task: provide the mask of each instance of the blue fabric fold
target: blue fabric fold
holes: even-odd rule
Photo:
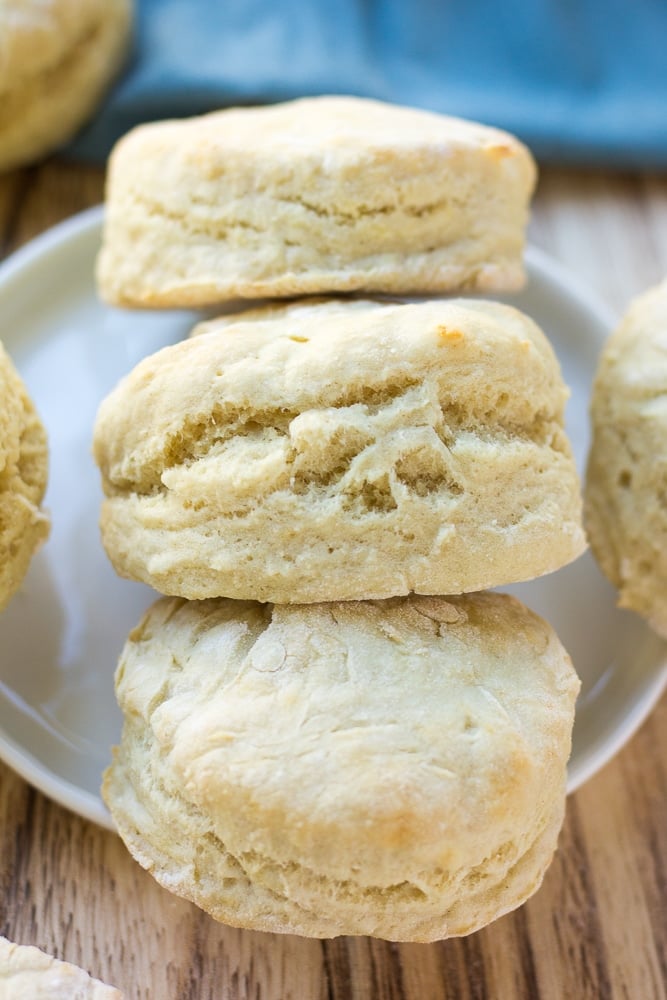
[[[237,104],[265,103],[321,93],[357,94],[463,116],[508,129],[523,139],[542,160],[607,166],[660,168],[667,166],[667,2],[661,0],[368,0],[138,0],[134,51],[125,73],[94,120],[69,149],[74,156],[103,161],[118,136],[141,121],[190,115]]]

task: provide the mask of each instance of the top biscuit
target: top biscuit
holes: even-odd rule
[[[501,131],[441,115],[354,98],[321,97],[261,108],[233,109],[187,120],[151,124],[135,129],[118,144],[110,160],[104,241],[98,267],[100,295],[111,304],[139,307],[183,307],[211,305],[236,298],[280,297],[335,292],[429,293],[465,289],[504,291],[519,288],[523,281],[522,253],[528,206],[537,174],[531,155],[515,138]]]
[[[12,169],[34,160],[67,140],[88,118],[120,65],[127,48],[131,23],[131,0],[1,0],[0,5],[0,171]]]
[[[667,511],[665,500],[667,485],[667,455],[665,448],[667,430],[667,280],[634,300],[620,325],[604,347],[595,381],[591,409],[593,437],[586,482],[586,523],[593,552],[606,576],[619,588],[619,604],[644,616],[658,632],[667,637]]]

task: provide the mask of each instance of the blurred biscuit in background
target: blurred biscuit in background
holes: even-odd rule
[[[32,162],[66,142],[91,116],[121,65],[129,46],[132,13],[131,0],[4,0],[0,5],[0,171],[10,170]]]
[[[667,638],[667,280],[633,300],[619,327],[608,340],[601,356],[593,389],[591,408],[593,439],[587,471],[585,498],[586,525],[592,550],[606,576],[619,590],[619,604],[642,615],[657,631]]]

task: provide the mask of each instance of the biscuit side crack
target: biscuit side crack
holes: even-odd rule
[[[237,437],[271,445],[283,440],[287,446],[283,459],[290,476],[289,488],[302,493],[307,486],[335,486],[342,480],[354,461],[388,435],[374,432],[374,427],[390,407],[401,405],[417,385],[416,379],[339,396],[325,411],[309,410],[301,412],[286,408],[251,410],[216,405],[208,414],[185,420],[164,442],[162,450],[139,470],[136,478],[103,477],[107,496],[118,496],[129,492],[138,496],[149,496],[169,491],[164,482],[164,474],[179,468],[188,468],[198,461],[219,453],[221,458],[226,444]],[[449,453],[461,435],[470,435],[487,442],[498,441],[504,444],[514,441],[529,442],[568,456],[569,445],[556,417],[545,410],[529,413],[525,422],[503,413],[505,401],[502,393],[492,407],[476,414],[468,412],[455,400],[444,400],[436,404],[433,423],[413,422],[408,429],[430,431]],[[333,427],[325,460],[311,463],[295,450],[292,433],[295,419],[321,416],[323,412],[332,418]],[[414,480],[418,492],[429,492],[428,483],[435,489],[443,477],[430,475],[427,467],[419,469],[418,450],[407,445],[392,471],[407,484]],[[356,427],[346,426],[345,418],[349,415],[359,418]],[[453,484],[456,492],[464,487]]]

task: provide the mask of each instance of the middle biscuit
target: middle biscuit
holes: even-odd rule
[[[101,522],[104,545],[117,571],[166,593],[194,599],[222,596],[282,603],[379,598],[409,593],[461,593],[528,579],[557,569],[584,550],[578,478],[562,421],[567,394],[554,353],[538,326],[514,308],[484,301],[440,300],[414,304],[354,303],[277,313],[277,319],[206,325],[208,333],[167,348],[141,362],[102,404],[96,424],[94,445],[106,495]]]

